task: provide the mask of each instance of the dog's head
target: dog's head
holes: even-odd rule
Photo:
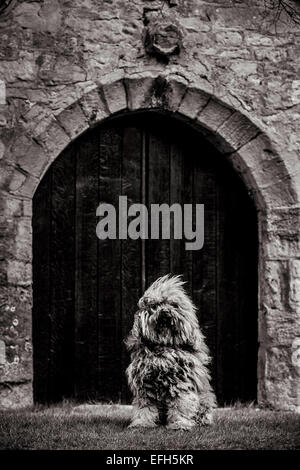
[[[195,313],[196,309],[191,300],[186,293],[184,289],[184,283],[180,276],[165,275],[154,282],[145,292],[137,304],[139,308],[136,319],[138,328],[138,332],[141,339],[154,345],[170,346],[174,347],[189,346],[192,348],[196,347],[196,342],[200,340],[198,321]]]

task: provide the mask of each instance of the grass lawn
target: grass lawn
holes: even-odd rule
[[[114,450],[133,450],[148,449],[152,450],[231,449],[273,449],[300,449],[300,415],[288,412],[276,412],[265,410],[260,410],[254,407],[238,407],[219,409],[215,411],[215,420],[213,425],[209,427],[196,427],[192,432],[182,431],[166,431],[163,427],[157,429],[144,431],[127,428],[131,412],[131,407],[115,405],[84,405],[76,406],[66,403],[60,406],[41,407],[19,410],[0,410],[0,449],[36,449],[101,450],[105,449]]]

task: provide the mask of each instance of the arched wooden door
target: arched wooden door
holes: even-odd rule
[[[211,367],[214,385],[220,405],[238,400],[245,401],[256,399],[257,327],[257,223],[255,209],[241,181],[224,158],[198,133],[173,119],[150,113],[117,118],[89,131],[69,146],[52,165],[38,187],[33,203],[33,297],[34,397],[37,402],[59,401],[65,396],[83,400],[128,401],[129,397],[124,372],[129,360],[122,342],[131,328],[137,301],[145,285],[149,285],[156,277],[168,273],[181,273],[188,282],[187,287],[199,309],[199,322],[206,336],[213,360]],[[182,240],[110,240],[100,241],[96,236],[96,209],[100,201],[110,203],[117,208],[120,195],[127,195],[129,204],[136,202],[153,203],[203,203],[205,208],[205,246],[199,251],[186,251]]]

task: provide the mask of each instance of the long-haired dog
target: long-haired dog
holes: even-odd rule
[[[174,429],[191,429],[196,423],[203,424],[210,424],[212,419],[212,410],[216,405],[215,397],[210,384],[210,377],[207,366],[210,360],[207,347],[195,313],[196,309],[183,287],[184,283],[179,276],[166,275],[156,280],[145,292],[138,303],[139,310],[135,314],[133,327],[126,341],[127,348],[131,353],[131,362],[126,371],[130,388],[133,394],[134,415],[130,427],[154,427],[160,424],[166,424],[167,428]]]

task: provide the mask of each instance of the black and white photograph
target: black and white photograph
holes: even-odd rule
[[[0,0],[0,455],[43,455],[45,460],[61,451],[80,456],[82,451],[91,451],[102,465],[135,468],[156,465],[211,466],[210,455],[247,454],[300,450],[300,0]]]

